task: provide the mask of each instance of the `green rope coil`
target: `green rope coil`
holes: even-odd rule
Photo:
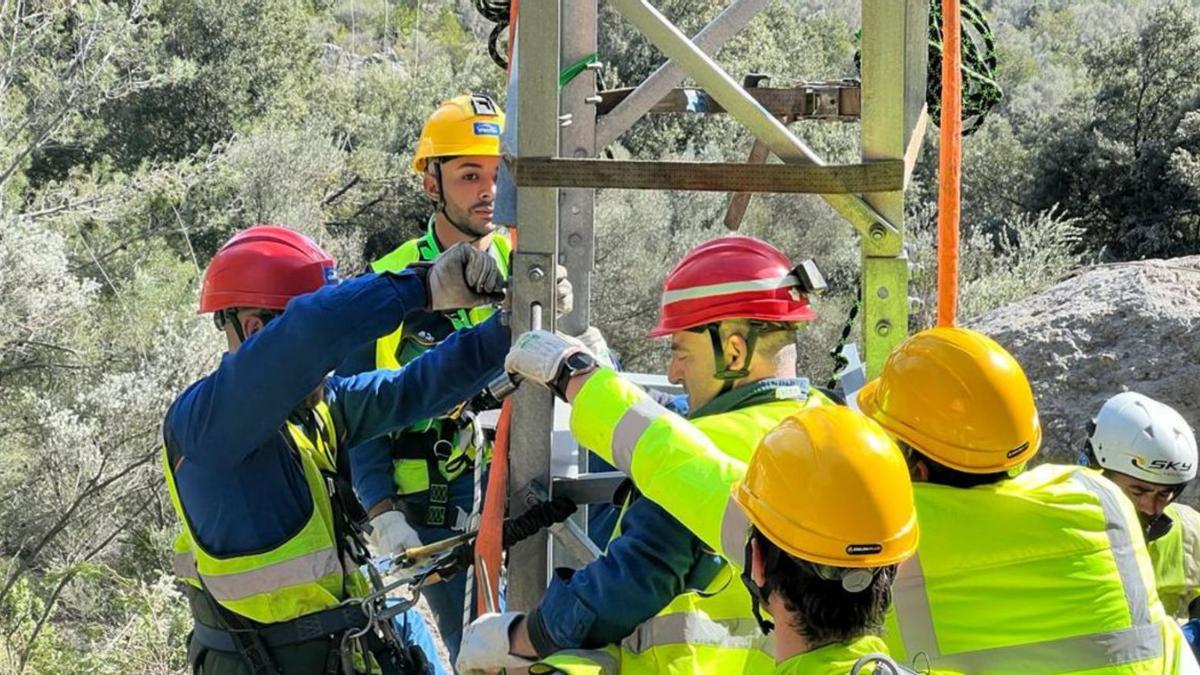
[[[996,81],[997,59],[994,41],[986,16],[971,0],[961,0],[962,32],[963,129],[963,136],[968,135],[982,126],[988,114],[1003,98],[1002,89]],[[942,59],[944,42],[942,33],[943,19],[941,0],[932,0],[930,4],[930,24],[928,80],[926,97],[930,114],[935,121],[940,120],[942,81]]]
[[[981,127],[989,113],[1003,99],[1003,92],[996,80],[997,58],[993,36],[986,16],[973,0],[961,0],[963,103],[963,136],[969,135]],[[941,77],[943,47],[942,24],[942,0],[930,0],[926,101],[933,124],[940,121],[942,84]],[[861,49],[854,54],[855,67],[861,73]],[[861,29],[854,38],[861,43]]]

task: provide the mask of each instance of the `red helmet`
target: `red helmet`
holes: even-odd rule
[[[259,225],[239,232],[223,245],[211,261],[204,276],[200,299],[199,313],[209,313],[231,308],[251,308],[283,310],[291,298],[317,290],[335,278],[334,260],[308,237],[285,227]]]
[[[669,273],[664,283],[660,320],[649,333],[649,337],[660,337],[686,329],[730,319],[751,319],[782,323],[809,321],[815,318],[795,267],[783,253],[766,242],[747,236],[733,235],[719,238],[699,245],[686,254]]]

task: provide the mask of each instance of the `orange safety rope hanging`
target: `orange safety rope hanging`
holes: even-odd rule
[[[962,86],[961,13],[959,0],[942,0],[943,26],[942,79],[940,131],[938,231],[938,326],[950,326],[956,323],[958,287],[958,267],[961,178],[962,100]]]
[[[494,603],[499,596],[499,578],[502,562],[502,550],[503,524],[507,497],[508,477],[509,432],[512,412],[512,397],[503,402],[497,428],[497,436],[493,447],[491,466],[478,535],[475,543],[476,609],[478,614],[498,610]]]

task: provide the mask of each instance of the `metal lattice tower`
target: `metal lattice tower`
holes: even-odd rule
[[[737,193],[788,192],[820,194],[858,232],[862,254],[862,319],[867,372],[877,374],[888,351],[906,335],[908,320],[908,262],[903,250],[904,191],[919,152],[925,124],[928,0],[862,0],[861,82],[824,82],[778,89],[744,87],[709,57],[760,12],[771,0],[735,0],[691,40],[645,0],[607,0],[670,60],[633,90],[597,92],[595,66],[587,65],[597,52],[597,0],[527,0],[520,5],[515,65],[518,87],[517,200],[520,239],[513,266],[513,336],[530,329],[533,304],[546,308],[547,327],[578,335],[590,324],[590,277],[594,262],[594,187],[709,190]],[[783,160],[783,165],[627,162],[594,159],[645,113],[724,112],[741,122],[757,139],[750,162],[765,162],[768,151]],[[517,392],[511,429],[510,513],[518,516],[532,500],[550,494],[566,494],[580,503],[606,500],[619,477],[609,474],[556,479],[551,472],[551,441],[555,402],[546,388],[524,387]],[[577,527],[555,528],[556,547],[545,531],[513,547],[508,554],[508,608],[526,610],[536,605],[545,589],[552,560],[565,555],[586,563],[588,545]],[[786,121],[817,118],[861,121],[863,163],[849,166],[829,166],[786,127]],[[554,263],[565,264],[576,293],[573,311],[554,327]],[[676,89],[685,76],[699,84],[701,91]]]

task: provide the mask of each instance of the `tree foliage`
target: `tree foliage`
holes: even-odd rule
[[[18,0],[0,3],[0,584],[0,673],[181,673],[187,609],[170,585],[167,556],[174,521],[157,464],[161,415],[177,391],[213,366],[221,347],[210,323],[194,314],[199,271],[231,232],[258,222],[286,223],[315,237],[353,273],[423,227],[430,206],[409,166],[420,124],[438,101],[468,90],[503,96],[503,74],[486,55],[487,25],[467,0]],[[971,315],[1035,291],[1081,262],[1200,251],[1200,11],[1192,0],[987,0],[1000,55],[1005,101],[964,148],[963,314]],[[593,289],[594,320],[634,369],[661,371],[663,346],[642,338],[657,314],[660,279],[687,247],[722,233],[727,195],[600,190],[597,194],[597,264]],[[802,371],[820,382],[829,376],[835,346],[857,291],[859,252],[853,231],[817,197],[754,196],[741,230],[771,240],[796,259],[815,257],[830,280],[830,292],[814,301],[820,317],[801,337]],[[754,71],[769,74],[772,84],[852,77],[859,0],[777,0],[715,56],[736,79]],[[743,161],[753,138],[730,119],[655,115],[638,122],[609,149],[617,157]],[[937,134],[931,132],[910,193],[909,253],[913,266],[914,328],[932,321]],[[665,59],[606,3],[601,3],[600,56],[605,87],[633,86]],[[829,162],[854,162],[860,153],[854,124],[804,122],[791,125]],[[660,0],[654,4],[694,34],[727,4],[722,0]]]

